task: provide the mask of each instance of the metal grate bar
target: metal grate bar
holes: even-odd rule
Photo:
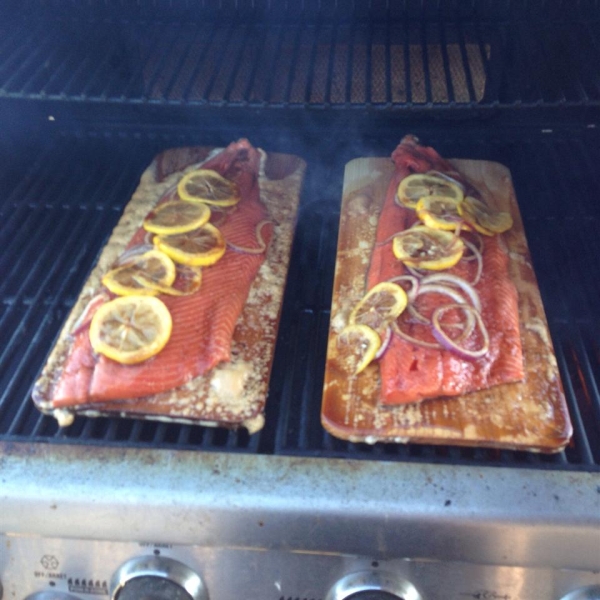
[[[356,24],[352,23],[350,26],[348,48],[348,57],[346,67],[345,103],[347,106],[351,104],[352,100],[352,79],[354,51],[356,34]]]
[[[307,77],[307,83],[305,88],[304,103],[310,103],[314,83],[315,73],[315,62],[317,51],[317,46],[321,29],[321,24],[319,21],[315,26],[310,28],[312,35],[312,43],[310,43],[310,48],[309,69]]]
[[[18,92],[23,95],[39,93],[47,80],[52,67],[57,62],[63,65],[68,62],[69,56],[64,57],[64,50],[61,46],[50,40],[49,44],[55,44],[53,49],[51,45],[48,53],[44,55],[44,60],[35,62],[39,65],[31,73],[28,78],[22,78]],[[11,84],[7,81],[6,86],[7,90],[11,88]]]
[[[446,32],[446,24],[440,21],[439,26],[439,33],[445,81],[448,94],[448,100],[451,105],[456,101],[450,68],[450,63],[448,55]]]
[[[225,70],[228,65],[228,50],[233,44],[236,39],[236,36],[238,32],[234,23],[232,23],[227,34],[226,41],[221,45],[217,54],[217,63],[213,56],[213,67],[212,72],[209,78],[202,96],[202,101],[209,101],[213,93],[213,90],[220,75]]]
[[[471,68],[471,64],[467,52],[467,45],[463,26],[461,21],[459,20],[457,25],[459,36],[459,42],[460,52],[464,73],[466,77],[466,81],[468,93],[468,96],[471,102],[477,102],[477,95],[475,91],[474,80]]]
[[[84,75],[87,74],[87,78],[84,78],[81,84],[81,90],[78,95],[75,91],[70,92],[71,87],[75,87],[76,77],[73,77],[67,85],[66,92],[75,94],[78,97],[84,99],[88,97],[93,96],[97,93],[98,97],[107,98],[107,94],[101,94],[100,90],[94,91],[94,87],[102,82],[102,77],[107,77],[105,89],[109,88],[113,79],[115,79],[120,74],[122,67],[117,68],[111,73],[109,66],[111,60],[111,56],[109,52],[105,52],[102,58],[95,66],[91,65],[80,70]],[[92,60],[97,57],[91,55]]]
[[[431,82],[430,69],[428,45],[427,32],[427,26],[425,22],[422,22],[420,28],[421,49],[422,55],[422,63],[424,76],[425,96],[425,101],[427,104],[431,104],[433,100]]]
[[[273,98],[275,79],[276,67],[278,59],[281,55],[283,44],[285,37],[284,33],[286,30],[282,25],[277,28],[278,31],[275,42],[273,56],[269,57],[270,65],[265,85],[265,93],[264,100],[267,104]],[[289,93],[288,97],[287,101],[289,101]],[[291,72],[295,72],[292,69]]]
[[[7,91],[12,91],[25,80],[30,79],[43,70],[45,60],[52,47],[53,40],[48,37],[39,44],[35,46],[35,51],[31,52],[20,60],[17,67],[16,64],[17,57],[20,58],[22,53],[17,54],[12,62],[4,66],[4,69],[9,72],[7,79],[5,80],[4,87]]]
[[[231,80],[231,88],[233,85],[236,69],[238,69],[243,55],[244,47],[250,38],[250,26],[247,24],[240,24],[235,30],[235,35],[232,35],[227,44],[221,51],[221,63],[215,70],[205,94],[207,99],[215,103],[220,103],[225,100],[225,92],[227,89],[227,81]]]
[[[4,60],[0,64],[0,75],[8,74],[8,77],[14,77],[20,70],[28,54],[32,48],[37,48],[35,41],[40,35],[44,28],[42,23],[37,23],[25,38],[22,38],[10,48],[10,51],[6,53]],[[21,65],[17,70],[16,65]],[[24,35],[21,29],[20,34]]]
[[[391,4],[385,4],[379,21],[351,18],[342,20],[312,19],[286,14],[269,26],[238,13],[235,21],[177,21],[121,22],[53,19],[45,23],[17,20],[10,33],[14,45],[3,44],[7,50],[0,68],[0,92],[8,96],[68,100],[88,98],[106,102],[152,102],[186,104],[291,106],[372,105],[380,109],[429,105],[467,107],[476,101],[479,107],[547,104],[551,106],[597,106],[600,102],[600,80],[592,58],[598,55],[598,34],[583,19],[565,28],[549,20],[481,21],[474,17],[430,18],[429,10],[411,18],[397,17],[413,10],[396,11]],[[341,92],[333,93],[341,73],[339,61],[347,63]],[[262,68],[269,82],[260,93],[256,93]],[[275,30],[279,35],[276,48],[265,54]],[[489,78],[503,77],[503,86],[488,86]],[[394,70],[394,62],[405,63],[401,73]],[[403,90],[398,90],[396,79],[404,78]],[[261,55],[267,62],[247,58]],[[72,43],[64,43],[64,29]],[[480,88],[486,87],[486,96],[481,99]],[[341,34],[348,30],[348,40]]]
[[[586,431],[573,383],[575,380],[576,373],[570,370],[566,357],[566,353],[563,344],[555,344],[555,351],[559,367],[560,367],[564,389],[574,429],[573,440],[574,445],[579,455],[579,459],[583,464],[590,465],[594,464],[594,459],[593,455]]]
[[[327,73],[325,85],[324,103],[329,106],[332,102],[332,87],[334,79],[334,73],[335,55],[338,42],[339,26],[335,25],[332,30],[331,41],[327,65]]]
[[[194,30],[191,36],[189,36],[187,44],[182,54],[179,64],[179,68],[174,68],[171,72],[168,80],[166,84],[162,100],[168,100],[172,94],[177,81],[185,70],[185,65],[187,64],[193,53],[194,48],[200,43],[200,38],[203,31],[199,26],[194,28]]]
[[[187,102],[192,92],[194,83],[201,70],[208,53],[214,42],[218,28],[214,27],[209,29],[208,36],[205,43],[189,77],[188,82],[184,88],[182,95],[183,102]]]
[[[222,95],[221,96],[225,102],[229,102],[231,95],[240,74],[243,64],[244,52],[250,45],[250,40],[256,37],[257,28],[246,25],[244,29],[245,30],[243,38],[237,50],[235,58],[233,60],[233,66]]]
[[[144,84],[145,92],[142,93],[142,99],[146,100],[154,96],[154,90],[160,78],[164,76],[164,66],[171,63],[171,57],[177,50],[177,41],[181,36],[183,28],[181,23],[169,28],[168,35],[161,35],[161,39],[164,37],[163,45],[157,48],[153,58],[152,65],[153,73]]]

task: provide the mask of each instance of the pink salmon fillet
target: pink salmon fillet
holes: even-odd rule
[[[167,305],[173,320],[172,334],[165,348],[154,357],[136,365],[124,365],[93,352],[87,326],[75,334],[71,351],[62,372],[51,394],[53,408],[147,396],[176,388],[205,373],[219,363],[230,360],[231,341],[237,320],[243,308],[256,275],[265,257],[265,253],[251,254],[234,250],[228,247],[223,257],[214,265],[203,269],[201,286],[197,293],[180,297],[160,295],[160,299]],[[228,209],[225,219],[216,212],[215,220],[226,241],[241,248],[256,248],[258,244],[256,230],[258,225],[269,218],[268,213],[261,201],[258,180],[260,153],[245,140],[240,140],[203,164],[202,168],[214,170],[238,184],[241,192],[241,200],[235,207]],[[272,234],[272,224],[261,227],[262,240],[268,245]],[[133,245],[145,236],[145,231],[140,229],[128,246]]]
[[[484,357],[474,360],[467,360],[446,349],[435,349],[417,346],[395,335],[380,360],[381,386],[381,404],[392,405],[418,402],[425,399],[461,395],[498,385],[523,380],[524,374],[517,292],[508,272],[508,254],[500,234],[491,237],[483,236],[483,270],[481,278],[475,288],[479,294],[482,306],[481,315],[490,337],[490,350]],[[410,174],[434,170],[451,175],[469,187],[469,183],[444,159],[434,149],[421,146],[413,136],[406,136],[392,154],[396,169],[390,183],[378,225],[375,245],[367,277],[368,290],[379,282],[407,273],[405,266],[393,256],[391,236],[411,226],[417,219],[413,210],[399,206],[394,200],[399,183]],[[411,321],[405,314],[400,317],[402,330],[412,337],[428,342],[435,342],[428,326]],[[430,293],[417,298],[418,308],[422,314],[430,314],[436,307],[450,300],[440,294]],[[476,271],[476,261],[462,261],[445,272],[460,276],[468,281],[473,281]]]

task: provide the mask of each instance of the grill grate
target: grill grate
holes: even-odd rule
[[[494,110],[504,107],[562,107],[599,106],[600,84],[596,66],[600,57],[600,31],[597,12],[580,12],[564,9],[572,21],[564,28],[564,19],[507,18],[477,19],[478,10],[456,11],[451,18],[423,18],[426,9],[395,11],[391,2],[384,11],[371,10],[380,18],[365,18],[357,7],[328,19],[308,10],[285,19],[276,9],[270,19],[247,13],[239,6],[224,20],[222,13],[201,19],[201,10],[194,18],[172,21],[157,20],[156,12],[134,20],[109,16],[66,16],[50,16],[40,8],[32,13],[18,10],[0,26],[0,98],[40,100],[53,103],[91,102],[103,104],[197,106],[244,108],[253,107],[331,109],[339,108],[410,109],[436,108]],[[510,9],[499,14],[513,15]]]
[[[29,397],[31,386],[85,278],[148,162],[163,148],[189,144],[226,143],[221,123],[218,135],[209,131],[100,133],[51,135],[32,154],[15,151],[15,145],[0,148],[7,167],[0,176],[0,241],[4,250],[0,259],[0,336],[4,343],[0,353],[0,439],[11,441],[174,448],[325,457],[495,465],[562,470],[600,470],[600,309],[597,302],[600,278],[598,229],[600,213],[593,191],[600,187],[600,178],[594,167],[600,160],[600,138],[595,130],[523,136],[522,129],[489,139],[464,126],[458,144],[454,132],[426,131],[415,132],[448,156],[498,160],[511,168],[575,429],[574,442],[563,452],[549,457],[530,453],[438,446],[353,444],[334,439],[321,429],[319,418],[322,383],[344,163],[357,156],[388,154],[400,137],[394,132],[352,140],[340,137],[338,132],[319,132],[326,140],[317,148],[312,137],[279,138],[263,124],[245,131],[254,143],[273,150],[299,153],[309,162],[273,372],[265,429],[257,435],[202,427],[105,418],[78,418],[68,429],[59,429],[53,419],[38,414]]]

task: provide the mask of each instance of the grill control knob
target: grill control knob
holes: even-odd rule
[[[176,560],[167,557],[141,556],[128,561],[119,568],[112,578],[110,591],[112,600],[208,600],[208,593],[201,577],[186,565]]]
[[[374,571],[362,571],[347,575],[337,582],[329,592],[324,600],[423,600],[422,596],[411,583],[390,573]]]
[[[560,600],[600,600],[600,585],[595,585],[576,590],[567,594]]]

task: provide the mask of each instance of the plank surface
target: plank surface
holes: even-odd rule
[[[295,155],[262,153],[261,169],[258,180],[261,199],[273,224],[273,235],[263,262],[252,284],[234,331],[231,348],[231,361],[223,362],[179,387],[149,396],[108,401],[94,401],[55,411],[51,403],[51,380],[63,366],[70,342],[70,332],[90,300],[102,289],[101,278],[113,265],[148,213],[179,180],[184,173],[195,168],[220,149],[205,147],[186,147],[166,150],[154,159],[142,175],[140,183],[102,252],[81,293],[65,325],[36,386],[37,394],[34,399],[38,408],[67,423],[73,414],[92,416],[123,416],[174,422],[233,427],[243,426],[252,433],[261,429],[264,423],[264,411],[269,385],[270,375],[302,183],[306,166],[303,160]]]
[[[520,326],[526,376],[522,382],[506,384],[452,398],[437,398],[394,407],[380,405],[380,370],[375,361],[359,376],[349,376],[336,367],[336,336],[346,324],[351,309],[367,291],[365,282],[379,217],[394,168],[389,158],[359,158],[348,163],[345,172],[328,350],[321,418],[324,427],[334,436],[355,442],[408,442],[457,445],[553,452],[563,449],[570,439],[572,429],[548,327],[509,171],[502,164],[486,161],[464,160],[451,161],[484,195],[494,208],[511,213],[515,225],[503,235],[509,256],[509,274],[518,291]]]

